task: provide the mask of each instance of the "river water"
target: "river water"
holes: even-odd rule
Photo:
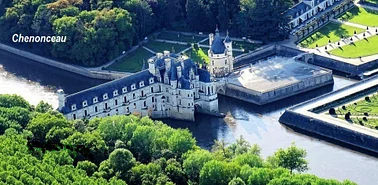
[[[339,180],[349,179],[361,185],[373,185],[378,184],[378,159],[374,157],[312,137],[296,132],[278,122],[279,117],[284,111],[288,107],[320,95],[349,85],[355,83],[355,81],[341,77],[335,75],[335,84],[306,93],[298,95],[294,98],[287,99],[264,106],[257,106],[244,102],[221,96],[219,98],[219,110],[229,116],[225,119],[212,117],[204,115],[196,115],[196,122],[188,122],[173,120],[163,120],[171,126],[177,128],[187,128],[192,132],[198,143],[203,148],[210,149],[215,139],[224,139],[226,142],[231,143],[241,136],[252,144],[258,144],[262,149],[262,156],[266,157],[273,154],[277,149],[288,147],[293,141],[299,147],[306,149],[310,169],[308,173],[314,174],[324,178],[333,178]],[[64,89],[66,93],[70,94],[105,82],[106,81],[87,78],[60,70],[31,61],[0,50],[0,94],[19,94],[34,105],[43,100],[48,102],[56,108],[58,105],[56,90],[60,88]]]

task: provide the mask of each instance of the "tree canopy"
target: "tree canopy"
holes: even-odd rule
[[[93,119],[87,122],[66,120],[63,115],[53,110],[41,111],[46,109],[25,109],[24,107],[32,107],[20,97],[14,97],[6,95],[0,95],[0,100],[7,102],[6,107],[0,107],[1,113],[0,123],[9,119],[20,127],[4,127],[5,131],[0,134],[0,184],[117,184],[149,185],[164,184],[169,185],[178,184],[183,185],[187,184],[252,185],[279,185],[283,184],[298,185],[317,184],[350,185],[356,184],[349,181],[340,182],[332,179],[322,179],[313,175],[297,173],[307,170],[306,152],[302,149],[297,148],[294,144],[287,149],[280,149],[272,156],[265,160],[260,155],[260,148],[255,145],[251,145],[242,138],[231,144],[220,141],[214,146],[212,152],[199,148],[190,132],[185,129],[174,129],[159,121],[154,121],[146,117],[141,118],[136,116],[117,116]],[[14,118],[14,113],[21,110],[26,111],[28,120],[22,116]],[[12,107],[7,105],[21,105],[22,107]],[[26,121],[25,125],[18,123]],[[45,105],[38,107],[50,107]]]
[[[288,37],[288,17],[282,15],[293,4],[293,0],[128,0],[124,1],[116,0],[37,0],[33,1],[25,0],[2,0],[0,4],[0,41],[11,42],[12,34],[33,35],[52,35],[67,36],[66,42],[60,43],[20,43],[38,54],[45,55],[84,66],[97,66],[112,60],[156,30],[168,29],[182,31],[207,32],[213,32],[218,24],[223,31],[229,30],[234,36],[241,36],[264,41],[280,40]]]

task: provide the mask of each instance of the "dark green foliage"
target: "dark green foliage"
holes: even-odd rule
[[[20,96],[18,95],[0,94],[0,107],[9,108],[15,107],[19,107],[31,110],[31,105],[25,100]]]
[[[183,185],[187,184],[196,185],[200,184],[239,185],[269,185],[288,184],[293,185],[312,184],[355,185],[348,181],[341,183],[337,181],[321,179],[316,176],[293,173],[294,170],[301,172],[307,169],[307,162],[304,158],[306,153],[293,145],[287,149],[280,149],[265,162],[260,156],[260,149],[257,145],[252,146],[241,137],[237,142],[229,145],[223,141],[217,141],[212,153],[201,149],[195,144],[195,140],[188,130],[174,129],[158,121],[154,121],[146,117],[142,118],[134,116],[116,116],[104,118],[97,118],[86,122],[79,120],[69,122],[59,113],[43,108],[50,106],[41,104],[38,109],[31,110],[20,107],[1,108],[0,129],[7,129],[0,137],[0,184],[107,184],[122,185],[126,184],[145,185],[153,185],[162,184],[169,185],[178,184]],[[7,105],[16,104],[6,99]],[[31,119],[22,119],[31,115]],[[17,98],[15,102],[23,102]]]
[[[36,112],[42,113],[46,113],[53,110],[52,106],[46,102],[42,101],[40,102],[39,102],[35,109]]]

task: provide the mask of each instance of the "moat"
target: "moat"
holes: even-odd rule
[[[310,170],[307,172],[326,178],[334,178],[340,180],[349,179],[359,184],[376,184],[378,181],[378,175],[375,173],[378,168],[378,159],[364,154],[295,132],[279,123],[278,119],[287,107],[327,92],[347,86],[355,81],[338,76],[334,76],[335,84],[328,86],[322,88],[271,104],[263,106],[257,106],[247,103],[222,96],[219,97],[219,110],[228,115],[225,119],[201,115],[196,115],[196,122],[186,122],[174,120],[163,120],[173,127],[188,128],[191,130],[199,145],[205,148],[209,149],[215,139],[224,139],[228,142],[232,142],[241,135],[252,144],[256,142],[262,149],[262,155],[265,157],[272,154],[277,148],[288,147],[293,140],[297,146],[307,150]],[[57,107],[58,103],[55,91],[59,88],[65,89],[66,93],[73,93],[86,88],[105,82],[105,81],[86,78],[39,64],[2,51],[0,53],[0,93],[13,93],[20,94],[33,104],[37,103],[41,100],[47,101]]]

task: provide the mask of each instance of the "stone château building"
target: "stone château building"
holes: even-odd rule
[[[101,117],[116,115],[128,115],[132,113],[136,113],[154,118],[170,118],[186,120],[194,120],[194,113],[196,109],[207,112],[218,112],[218,99],[215,85],[212,81],[210,73],[206,69],[201,69],[190,59],[172,54],[168,50],[163,53],[158,53],[153,57],[148,60],[148,68],[138,73],[109,82],[66,96],[63,90],[58,90],[59,102],[59,110],[69,119],[75,119]]]
[[[337,5],[344,1],[350,1],[348,0],[301,0],[300,2],[296,4],[288,10],[285,14],[290,17],[291,20],[290,20],[289,24],[290,28],[294,30],[299,28],[311,22],[313,19],[318,18],[328,12],[332,10]]]
[[[208,51],[208,56],[210,60],[209,68],[208,68],[211,74],[215,77],[223,77],[232,72],[233,70],[233,60],[234,60],[232,52],[232,42],[227,33],[227,35],[224,40],[220,36],[218,28],[216,28],[215,33],[215,37],[214,34],[209,34],[209,44],[210,48]]]

